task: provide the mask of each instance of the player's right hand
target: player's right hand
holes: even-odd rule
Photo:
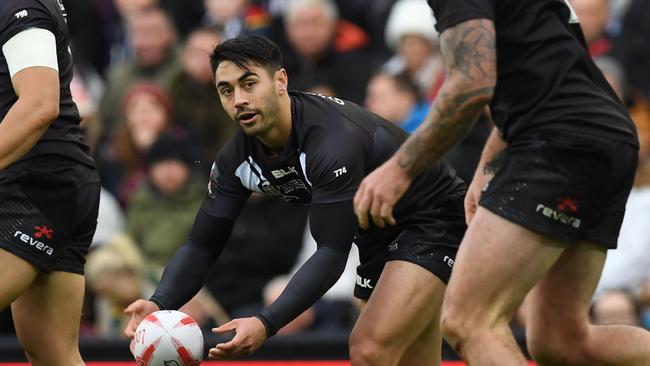
[[[160,310],[158,306],[154,302],[146,300],[139,299],[129,305],[124,311],[126,315],[131,315],[131,318],[124,331],[125,335],[132,339],[135,334],[136,329],[139,324],[145,317],[154,312]]]

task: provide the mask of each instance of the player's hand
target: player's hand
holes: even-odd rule
[[[248,355],[252,353],[259,348],[266,339],[266,329],[261,320],[255,317],[235,319],[219,327],[211,329],[214,333],[219,334],[235,331],[235,336],[228,342],[218,344],[209,350],[209,357],[215,359],[233,359]]]
[[[139,324],[145,317],[154,312],[160,310],[158,306],[153,302],[147,300],[139,299],[129,305],[124,311],[126,315],[131,315],[131,318],[124,331],[125,335],[130,338],[133,338],[137,327]]]
[[[469,225],[473,218],[477,210],[480,197],[482,192],[493,177],[493,174],[478,173],[477,172],[468,188],[467,193],[464,200],[464,204],[466,220],[466,224]]]
[[[391,158],[373,172],[363,179],[354,198],[354,203],[355,213],[358,219],[360,228],[367,229],[369,226],[368,214],[377,227],[383,228],[386,224],[395,225],[396,221],[393,215],[393,209],[397,202],[407,190],[411,183],[412,179],[400,167],[395,159]]]

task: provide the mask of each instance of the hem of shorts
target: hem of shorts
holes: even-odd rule
[[[489,206],[484,202],[480,202],[480,206],[501,217],[515,224],[535,232],[538,234],[550,237],[564,242],[568,245],[574,242],[579,241],[592,243],[596,245],[610,249],[616,248],[616,243],[613,244],[608,241],[598,238],[592,238],[578,237],[562,231],[553,230],[553,228],[535,222],[531,222],[526,218],[518,214],[508,210],[497,210]],[[551,233],[548,231],[554,231]]]

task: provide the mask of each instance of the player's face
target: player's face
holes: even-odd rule
[[[283,70],[278,70],[273,76],[264,68],[252,64],[246,68],[241,68],[229,61],[224,61],[219,64],[215,74],[216,86],[224,109],[233,120],[237,122],[245,133],[249,135],[264,135],[274,128],[278,120],[280,99],[279,94],[279,88],[286,87],[283,81],[282,75],[286,75]]]

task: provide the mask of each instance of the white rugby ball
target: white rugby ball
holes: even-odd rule
[[[195,366],[200,365],[203,356],[204,342],[202,333],[197,323],[189,316],[183,312],[167,310],[153,312],[145,318],[138,326],[130,347],[136,361],[137,366]]]

